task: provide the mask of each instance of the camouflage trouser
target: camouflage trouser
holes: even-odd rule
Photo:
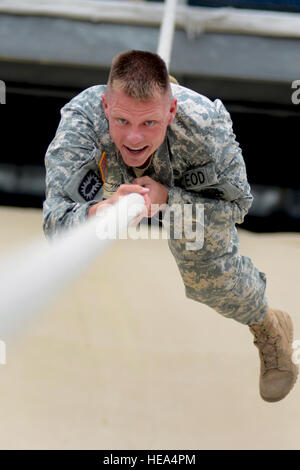
[[[234,225],[224,228],[217,229],[214,224],[210,225],[205,225],[203,248],[197,251],[186,251],[184,240],[178,240],[170,239],[168,243],[171,251],[176,261],[184,283],[187,297],[207,305],[225,317],[232,318],[241,323],[246,324],[263,321],[267,310],[267,301],[265,296],[266,278],[265,274],[258,271],[249,258],[240,255],[238,251],[239,245],[238,234]]]

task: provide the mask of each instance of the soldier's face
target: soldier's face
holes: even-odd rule
[[[155,152],[165,139],[167,126],[170,125],[174,118],[176,113],[177,100],[167,94],[165,95],[158,94],[152,99],[145,101],[141,101],[128,96],[120,90],[116,88],[107,95],[102,95],[105,113],[109,123],[109,128],[111,137],[114,143],[120,152],[125,163],[129,166],[139,167],[143,165],[151,155]]]

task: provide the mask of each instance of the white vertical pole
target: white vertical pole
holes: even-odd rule
[[[165,5],[163,18],[160,30],[159,41],[157,53],[165,61],[168,68],[169,66],[171,56],[173,40],[176,18],[176,10],[177,0],[165,0]]]

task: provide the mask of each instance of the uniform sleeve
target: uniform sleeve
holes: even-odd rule
[[[175,185],[169,189],[169,194],[168,205],[178,204],[203,203],[205,218],[209,217],[211,222],[220,227],[228,226],[233,223],[242,223],[252,203],[253,198],[250,192],[250,187],[247,180],[245,164],[240,147],[235,138],[232,127],[232,121],[228,112],[220,100],[215,100],[214,105],[215,110],[210,127],[205,138],[205,148],[208,153],[209,160],[213,161],[215,165],[216,179],[213,186],[205,188],[205,190],[193,191]],[[221,193],[225,197],[217,197]]]
[[[103,190],[102,186],[103,182],[98,164],[101,155],[101,151],[93,124],[82,106],[75,105],[71,102],[61,109],[61,120],[55,136],[48,149],[45,157],[46,175],[46,199],[43,206],[44,228],[45,235],[49,236],[62,229],[68,228],[79,224],[86,219],[89,206],[102,199]]]

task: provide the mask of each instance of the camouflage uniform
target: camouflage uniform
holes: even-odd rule
[[[184,283],[187,297],[206,304],[223,315],[245,324],[263,321],[267,310],[267,302],[265,296],[266,279],[264,273],[259,272],[248,257],[238,254],[239,241],[235,224],[242,222],[252,202],[252,198],[241,151],[233,133],[230,116],[220,100],[211,101],[198,93],[172,83],[173,94],[178,100],[178,109],[174,121],[167,129],[166,139],[155,153],[145,174],[169,188],[168,205],[204,203],[204,247],[196,251],[186,250],[185,239],[168,239],[169,247],[176,261]],[[62,118],[54,139],[48,148],[46,156],[47,184],[46,200],[44,204],[44,230],[47,236],[61,228],[73,226],[83,222],[91,205],[113,194],[121,183],[131,183],[135,176],[132,168],[126,166],[110,137],[101,97],[107,87],[100,85],[84,90],[61,109]]]

